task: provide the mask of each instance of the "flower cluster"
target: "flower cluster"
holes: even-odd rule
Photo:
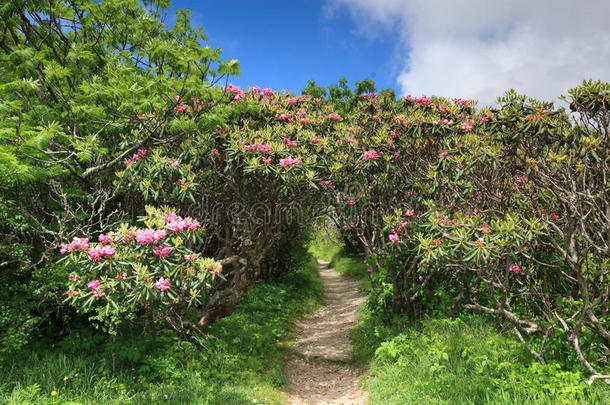
[[[155,282],[155,287],[160,291],[165,291],[169,289],[171,285],[171,281],[162,277]]]
[[[171,249],[169,246],[162,245],[160,246],[153,246],[154,254],[160,258],[164,258],[170,255]]]
[[[363,159],[366,160],[371,160],[377,158],[381,156],[378,151],[372,150],[370,151],[368,151],[363,154]]]
[[[115,248],[107,245],[97,245],[99,246],[90,247],[87,251],[87,253],[91,259],[91,260],[96,261],[100,260],[104,258],[111,257],[115,254]]]
[[[65,254],[67,252],[72,252],[76,250],[80,250],[87,251],[89,247],[88,243],[90,239],[86,238],[77,238],[75,237],[70,244],[61,246],[60,251],[61,254]]]
[[[164,229],[156,230],[148,228],[149,229],[140,229],[136,230],[135,234],[135,238],[137,242],[141,245],[150,244],[157,244],[161,240],[167,236],[168,232]]]
[[[201,225],[198,220],[190,218],[192,217],[183,218],[172,212],[173,213],[168,213],[163,216],[163,220],[169,229],[175,232],[181,232],[187,229],[191,230],[195,230],[201,227]]]
[[[145,149],[138,149],[138,151],[134,154],[133,154],[131,158],[126,160],[123,162],[125,165],[129,165],[133,164],[147,156],[147,150]]]
[[[294,165],[298,166],[301,165],[302,165],[302,161],[297,159],[295,159],[290,156],[289,156],[286,158],[280,159],[279,164],[280,166],[285,167],[291,167]]]
[[[216,261],[217,262],[213,262],[208,268],[208,271],[210,271],[210,273],[217,275],[221,274],[223,269],[221,263]]]
[[[339,121],[340,119],[340,118],[339,114],[335,113],[331,113],[328,115],[328,119],[336,121]]]

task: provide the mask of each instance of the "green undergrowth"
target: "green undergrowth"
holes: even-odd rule
[[[161,330],[154,334],[134,332],[109,341],[89,329],[82,329],[51,345],[42,343],[29,349],[26,356],[5,360],[0,369],[0,403],[13,404],[244,404],[281,404],[286,398],[283,365],[285,351],[293,335],[293,327],[296,320],[316,307],[322,292],[322,284],[317,274],[317,264],[311,255],[307,255],[296,269],[285,274],[282,279],[269,283],[256,285],[232,315],[216,322],[207,331],[208,336],[197,343],[192,341],[179,342],[173,333]]]
[[[363,255],[347,252],[344,244],[340,240],[339,234],[335,231],[326,229],[324,230],[319,230],[314,240],[310,243],[309,252],[315,257],[330,262],[329,266],[338,272],[349,276],[359,281],[365,291],[371,290],[371,283],[363,259]]]
[[[492,322],[481,316],[470,316],[454,319],[428,319],[409,325],[407,321],[398,319],[392,326],[382,325],[365,313],[352,335],[359,360],[371,359],[370,398],[372,404],[403,404],[410,403],[435,404],[610,404],[610,393],[604,384],[586,385],[587,376],[577,368],[568,371],[556,362],[543,366],[533,359],[520,342],[508,335],[499,332]]]
[[[550,360],[547,366],[540,365],[511,333],[499,331],[493,321],[481,315],[462,316],[456,319],[445,319],[441,315],[415,322],[391,313],[391,308],[385,308],[374,298],[370,298],[359,314],[359,319],[351,334],[355,363],[362,366],[370,363],[370,374],[363,378],[363,383],[370,391],[370,404],[536,404],[610,404],[610,390],[598,381],[590,388],[586,383],[588,376],[576,363],[568,369],[561,359]],[[367,273],[361,257],[348,254],[338,238],[331,233],[322,232],[310,246],[310,253],[331,262],[332,267],[343,273],[351,275],[369,288]]]

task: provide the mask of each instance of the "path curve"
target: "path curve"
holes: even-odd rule
[[[348,332],[355,324],[357,312],[365,301],[365,295],[358,291],[359,284],[329,268],[329,262],[318,260],[320,276],[324,284],[324,300],[326,305],[298,323],[299,336],[293,348],[294,353],[287,356],[285,371],[292,394],[288,401],[289,405],[361,405],[365,403],[368,395],[359,388],[358,384],[362,371],[352,364],[352,350]]]

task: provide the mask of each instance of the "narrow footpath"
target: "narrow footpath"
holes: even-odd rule
[[[287,357],[285,372],[292,394],[288,402],[292,405],[365,405],[368,394],[359,388],[358,384],[362,371],[352,364],[352,350],[348,332],[355,324],[357,312],[365,301],[365,295],[358,291],[359,284],[329,268],[329,263],[319,260],[320,276],[324,284],[324,300],[326,304],[312,315],[299,322],[299,336],[294,346],[294,352]]]

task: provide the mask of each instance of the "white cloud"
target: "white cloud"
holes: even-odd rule
[[[396,83],[403,94],[423,94],[477,99],[484,104],[492,103],[510,87],[533,97],[551,100],[588,78],[610,81],[610,25],[607,21],[610,14],[610,2],[606,0],[516,0],[508,1],[480,0],[326,0],[326,14],[332,18],[333,11],[340,7],[347,7],[361,35],[373,39],[390,33],[397,36],[397,52],[400,63]]]

